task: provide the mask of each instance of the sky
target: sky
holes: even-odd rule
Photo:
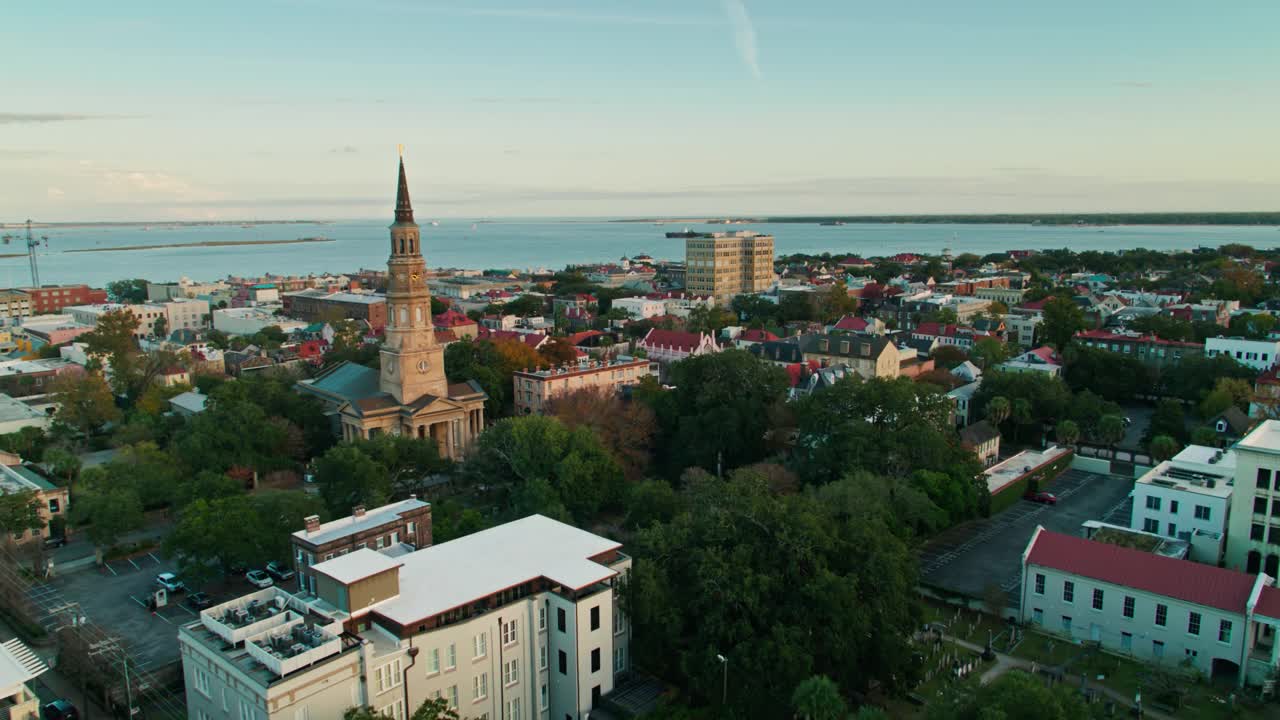
[[[1069,2],[914,0],[222,0],[216,2],[51,0],[7,3],[0,11],[0,221],[323,219],[391,217],[398,143],[402,143],[418,218],[1140,211],[1280,210],[1280,3],[1273,0],[1076,0]]]

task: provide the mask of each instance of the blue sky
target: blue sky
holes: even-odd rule
[[[795,0],[363,0],[224,0],[216,3],[52,1],[9,3],[0,13],[6,46],[0,76],[0,220],[331,218],[390,216],[397,144],[403,142],[418,215],[448,217],[934,212],[1280,209],[1279,3],[1273,0],[1074,2]]]

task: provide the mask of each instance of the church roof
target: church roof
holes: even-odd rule
[[[351,401],[374,396],[380,392],[379,371],[356,363],[344,362],[324,372],[308,385],[316,390]]]
[[[399,172],[395,216],[396,223],[414,223],[414,218],[407,183],[406,175],[403,160],[401,156],[399,164]]]

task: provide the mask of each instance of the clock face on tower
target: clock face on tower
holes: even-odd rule
[[[416,366],[419,373],[426,373],[430,366],[429,360],[423,359],[418,361],[417,366]]]

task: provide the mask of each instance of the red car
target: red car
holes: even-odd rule
[[[1037,492],[1029,492],[1023,497],[1026,499],[1034,502],[1052,505],[1056,505],[1057,501],[1057,497],[1051,493],[1043,491]]]

